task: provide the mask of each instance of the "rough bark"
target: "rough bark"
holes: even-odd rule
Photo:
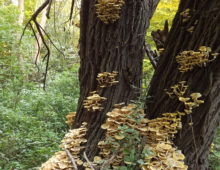
[[[105,24],[97,17],[95,4],[97,0],[82,0],[80,27],[80,67],[79,71],[80,91],[80,95],[75,123],[73,127],[78,127],[83,121],[88,122],[88,139],[86,151],[87,155],[91,158],[98,152],[96,146],[101,137],[102,139],[105,132],[99,128],[106,118],[106,113],[111,110],[114,104],[122,102],[128,103],[130,100],[135,99],[137,96],[132,86],[141,87],[142,69],[142,61],[145,55],[143,47],[145,39],[146,30],[149,26],[149,22],[159,1],[160,0],[150,0],[146,1],[138,0],[125,0],[125,3],[121,11],[120,19],[112,24]],[[94,91],[94,90],[98,91],[100,96],[106,97],[108,99],[106,103],[104,103],[104,110],[93,113],[86,111],[83,107],[83,101],[89,96],[89,92]],[[116,71],[120,72],[117,78],[119,82],[118,84],[110,88],[99,89],[97,85],[97,79],[96,81],[97,74],[105,71],[109,72]]]
[[[219,11],[220,4],[220,0],[181,0],[179,8],[173,23],[173,26],[169,34],[167,42],[165,46],[165,50],[161,57],[150,85],[149,96],[151,96],[151,101],[147,101],[146,106],[147,106],[146,110],[149,117],[152,118],[160,116],[164,112],[174,112],[178,110],[183,111],[184,106],[176,100],[171,99],[165,94],[164,89],[168,89],[179,81],[185,80],[189,86],[187,93],[197,92],[201,93],[204,100],[204,104],[200,105],[200,107],[194,110],[192,114],[194,134],[197,153],[195,147],[191,127],[189,127],[189,117],[185,116],[183,120],[183,128],[176,137],[175,142],[178,148],[182,150],[186,157],[186,162],[189,166],[189,170],[204,170],[208,169],[208,159],[209,149],[220,121],[220,56],[203,68],[199,67],[194,68],[193,70],[183,74],[178,71],[178,66],[175,57],[179,52],[186,50],[196,50],[201,46],[206,46],[211,47],[212,51],[220,53],[220,9]],[[191,17],[188,22],[183,23],[180,14],[183,11],[189,7]],[[194,31],[191,33],[186,30],[194,25],[195,26]],[[197,24],[194,23],[198,20]]]

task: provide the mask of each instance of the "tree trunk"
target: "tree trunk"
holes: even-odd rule
[[[120,19],[112,24],[105,24],[97,17],[95,3],[96,5],[96,0],[82,0],[80,27],[80,67],[79,71],[80,91],[80,95],[75,123],[73,127],[79,127],[82,122],[88,122],[88,131],[86,152],[91,159],[97,152],[97,148],[96,146],[99,140],[104,137],[104,131],[100,127],[106,119],[106,113],[112,109],[114,104],[123,102],[127,103],[131,100],[136,98],[137,96],[132,86],[141,87],[142,71],[142,61],[145,55],[143,45],[145,40],[146,30],[148,28],[150,20],[154,12],[159,0],[151,0],[147,1],[137,0],[126,0],[121,10]],[[97,91],[101,97],[107,97],[107,102],[103,104],[104,110],[92,113],[83,108],[83,102],[89,95],[90,91]],[[120,82],[110,88],[99,89],[97,82],[97,73],[106,72],[118,71],[117,80]]]
[[[19,13],[18,24],[20,27],[21,29],[22,27],[22,26],[24,18],[24,0],[18,0]],[[18,62],[20,66],[22,73],[24,73],[24,60],[22,54],[21,54],[19,45],[18,44],[18,49],[17,56]],[[18,32],[17,38],[18,40],[20,39],[20,35]]]
[[[19,13],[19,21],[18,22],[19,26],[22,26],[24,18],[24,0],[19,0],[18,3],[20,15]]]
[[[186,157],[186,163],[189,167],[189,170],[204,170],[208,169],[208,159],[209,149],[220,121],[220,58],[219,54],[214,61],[208,63],[206,67],[200,67],[196,66],[193,70],[185,73],[179,73],[178,66],[175,56],[181,52],[187,50],[197,50],[201,46],[206,46],[211,47],[212,51],[220,53],[220,43],[219,39],[220,35],[220,0],[181,0],[179,8],[173,23],[173,26],[169,34],[167,42],[165,46],[165,50],[160,58],[157,70],[156,70],[150,85],[149,96],[151,96],[151,101],[147,101],[146,106],[147,115],[151,118],[159,117],[161,113],[168,112],[183,111],[183,105],[176,100],[170,99],[163,89],[168,89],[179,81],[186,81],[189,86],[187,93],[188,95],[194,92],[201,92],[204,103],[192,112],[193,127],[195,138],[195,144],[193,138],[192,129],[188,124],[190,121],[187,115],[183,118],[183,128],[176,137],[175,142],[178,148],[182,150]],[[191,17],[188,21],[183,23],[183,17],[179,14],[186,9],[189,8]],[[193,26],[195,30],[191,33],[186,30]]]

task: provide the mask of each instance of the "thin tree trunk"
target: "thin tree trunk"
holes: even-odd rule
[[[82,0],[80,27],[80,59],[81,59],[79,72],[80,88],[80,95],[75,123],[73,127],[79,127],[82,122],[88,122],[88,140],[86,150],[86,152],[91,159],[97,152],[97,144],[100,139],[104,137],[104,131],[100,129],[101,124],[105,121],[107,112],[111,110],[114,104],[122,102],[128,103],[131,99],[136,99],[137,95],[132,86],[141,87],[142,71],[142,62],[145,55],[143,47],[145,39],[146,31],[149,25],[150,20],[154,12],[159,0],[151,0],[147,1],[137,0],[126,0],[121,10],[120,19],[112,24],[105,24],[97,17],[95,3],[96,5],[96,0]],[[83,108],[83,102],[89,95],[90,91],[98,91],[99,95],[107,98],[107,102],[103,104],[104,110],[92,113]],[[98,73],[107,72],[118,71],[119,73],[116,79],[120,82],[110,88],[99,89],[98,87],[96,78]]]
[[[21,29],[22,27],[22,26],[24,18],[24,0],[18,0],[19,13],[18,24],[20,27]],[[20,66],[23,73],[24,73],[24,65],[23,67],[24,63],[24,60],[22,54],[21,54],[19,46],[18,47],[18,52],[17,54],[18,62]],[[20,34],[18,34],[17,39],[21,38],[20,37]]]
[[[191,71],[184,73],[180,73],[178,69],[178,65],[175,58],[180,52],[187,50],[197,50],[201,46],[211,47],[212,51],[220,53],[220,44],[219,40],[220,34],[220,0],[181,0],[179,8],[173,23],[173,26],[169,34],[165,50],[160,59],[157,70],[156,70],[150,85],[149,96],[151,96],[151,102],[147,101],[147,115],[151,118],[157,117],[161,115],[161,113],[168,112],[183,111],[184,106],[176,100],[170,99],[163,89],[168,89],[179,81],[186,81],[189,86],[187,93],[188,95],[194,92],[201,92],[204,103],[199,106],[199,108],[195,109],[192,114],[194,135],[191,128],[188,124],[190,120],[189,116],[185,116],[183,120],[183,128],[176,137],[175,142],[178,148],[182,150],[186,157],[186,162],[189,166],[189,170],[204,170],[208,169],[208,159],[209,149],[220,121],[220,55],[212,62],[207,64],[207,66],[202,68],[197,66]],[[180,13],[187,9],[189,8],[191,17],[187,22],[183,23],[182,17]],[[191,34],[187,29],[191,28],[194,25],[194,30]],[[193,136],[195,136],[195,142]]]
[[[42,45],[42,41],[40,37],[39,33],[37,33],[38,44],[36,40],[34,48],[35,49],[31,59],[33,63],[35,63],[39,64],[40,62],[40,53],[37,52],[41,49]],[[47,8],[45,8],[42,12],[40,20],[40,23],[39,23],[44,30],[45,28],[47,19],[46,15],[47,11]]]

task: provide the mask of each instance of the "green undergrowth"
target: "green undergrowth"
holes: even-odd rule
[[[210,155],[209,169],[212,170],[219,170],[220,168],[220,128],[219,126],[217,133],[213,142],[214,146],[213,144]]]
[[[43,90],[38,83],[22,82],[18,79],[11,80],[1,89],[0,104],[0,169],[4,170],[15,169],[25,170],[26,169],[37,169],[40,165],[51,157],[59,148],[59,144],[68,128],[65,123],[66,119],[65,116],[71,111],[75,111],[77,105],[79,89],[78,87],[77,68],[71,70],[56,74],[56,76],[48,80],[48,87],[46,91]]]

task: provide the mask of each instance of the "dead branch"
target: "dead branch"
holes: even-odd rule
[[[69,151],[66,147],[66,143],[64,143],[64,148],[72,163],[75,169],[76,170],[78,170],[76,163],[74,159]]]
[[[100,170],[104,170],[109,164],[110,166],[110,164],[113,160],[118,154],[120,150],[120,147],[118,147],[116,151],[114,153],[110,159],[105,161],[100,169]]]
[[[35,59],[35,65],[37,65],[37,60],[40,54],[40,46],[39,41],[36,34],[34,29],[31,23],[29,23],[29,24],[31,28],[35,38],[37,42],[38,47],[38,51],[36,56]]]
[[[144,42],[144,47],[150,61],[154,69],[156,69],[158,63],[159,57],[156,51],[155,52],[152,50],[150,45],[149,44],[145,44]]]
[[[146,142],[147,139],[146,136],[144,136],[141,141],[141,145],[139,150],[138,151],[138,159],[140,159],[142,155],[141,155],[143,152]],[[137,170],[141,168],[137,166],[135,169],[136,170]]]
[[[83,155],[88,164],[92,170],[96,170],[95,169],[92,164],[89,160],[85,152],[84,151]]]
[[[60,52],[64,57],[64,54],[58,49],[50,38],[50,37],[41,26],[37,21],[37,18],[40,13],[46,8],[47,8],[47,18],[49,18],[50,8],[51,10],[51,5],[53,0],[45,0],[45,2],[39,7],[28,21],[27,24],[26,24],[20,39],[20,43],[24,34],[29,24],[34,34],[34,36],[37,42],[38,46],[38,52],[36,58],[35,64],[37,65],[37,62],[36,62],[40,52],[40,48],[38,39],[31,23],[33,21],[34,25],[35,24],[37,31],[38,32],[41,39],[47,51],[47,52],[43,58],[43,60],[44,62],[46,58],[47,59],[46,63],[46,67],[43,84],[43,88],[45,91],[46,87],[46,84],[48,69],[50,57],[50,49],[45,40],[44,35],[45,34],[48,39],[58,52]]]
[[[49,2],[46,15],[49,20],[50,18],[50,13],[52,2],[54,0],[50,0],[50,2]]]
[[[75,0],[72,0],[70,13],[69,20],[70,22],[72,20],[73,10],[75,2]]]

